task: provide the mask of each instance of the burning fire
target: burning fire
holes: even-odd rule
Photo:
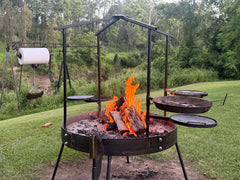
[[[141,111],[141,98],[137,99],[135,96],[136,91],[140,84],[133,85],[134,77],[135,76],[130,76],[130,78],[126,81],[125,82],[126,86],[125,90],[124,103],[120,106],[122,107],[117,107],[117,103],[116,103],[119,99],[116,95],[115,97],[114,95],[113,100],[106,104],[106,112],[105,114],[108,118],[110,123],[113,123],[114,121],[114,120],[110,114],[111,111],[117,111],[117,109],[119,109],[121,116],[125,124],[129,131],[128,134],[133,134],[136,136],[137,136],[133,129],[132,124],[129,117],[131,115],[129,114],[130,110],[128,109],[132,109],[134,106],[134,109],[136,109],[137,116],[140,117],[145,127],[146,127],[145,117],[146,111],[144,112]]]

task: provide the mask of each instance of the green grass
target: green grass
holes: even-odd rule
[[[198,170],[206,175],[209,179],[213,178],[220,179],[238,179],[240,176],[240,135],[239,131],[240,123],[239,113],[240,95],[240,81],[221,81],[223,82],[200,83],[180,87],[175,89],[190,89],[206,91],[209,95],[203,99],[212,100],[223,99],[227,91],[228,97],[224,106],[222,106],[222,102],[215,102],[209,112],[202,115],[213,118],[218,121],[218,127],[203,129],[178,126],[178,142],[185,164],[193,162]],[[0,165],[1,179],[40,179],[39,173],[43,164],[50,163],[50,161],[56,161],[61,145],[61,130],[60,126],[63,119],[63,108],[53,110],[20,117],[2,121],[0,121],[0,149]],[[87,104],[68,107],[68,117],[83,112],[95,111],[97,107],[96,103],[91,103]],[[161,160],[177,159],[176,149],[173,147],[168,150],[150,155],[148,157]],[[64,148],[62,160],[87,158],[88,154],[82,153],[68,148]],[[163,96],[163,90],[150,92],[152,97]],[[51,121],[53,125],[47,128],[41,128],[41,125]],[[162,112],[151,105],[151,112],[162,114]],[[145,94],[140,94],[139,97],[145,100]]]

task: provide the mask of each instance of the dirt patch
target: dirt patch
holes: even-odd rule
[[[37,86],[37,88],[42,90],[43,91],[47,91],[51,86],[51,82],[48,75],[44,75],[40,76],[41,75],[36,75],[36,81],[35,79]]]
[[[174,160],[163,162],[156,161],[144,158],[145,159],[134,159],[134,157],[130,157],[130,164],[126,163],[126,157],[118,157],[114,156],[112,159],[111,168],[111,180],[140,180],[144,179],[149,180],[184,180],[184,178],[181,166],[179,162]],[[71,161],[65,162],[60,162],[55,179],[58,180],[66,180],[64,179],[73,180],[92,180],[92,159],[87,159],[82,162],[75,162]],[[194,170],[192,164],[185,164],[187,173],[189,179],[198,180],[207,180],[207,178],[203,175]],[[42,179],[51,179],[54,170],[54,166],[50,165],[45,165],[41,173]],[[104,157],[102,163],[102,167],[100,176],[99,180],[106,180],[107,164],[107,159],[108,158]]]
[[[43,94],[49,94],[51,91],[51,82],[49,78],[48,74],[44,75],[41,75],[35,74],[35,90],[42,91],[45,93]],[[32,74],[31,74],[27,76],[27,82],[24,82],[28,84],[31,89],[33,85],[33,78]]]

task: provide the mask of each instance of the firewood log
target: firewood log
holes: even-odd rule
[[[117,126],[115,122],[111,123],[112,122],[108,122],[107,125],[107,126],[106,130],[109,131],[117,130]]]
[[[138,134],[142,134],[146,132],[146,129],[144,124],[140,116],[137,112],[136,108],[133,106],[129,107],[124,109],[124,115],[127,115],[129,120],[130,125],[133,131],[138,135]]]
[[[117,112],[118,111],[120,111],[120,107],[122,106],[125,101],[125,97],[122,97],[120,98],[116,101],[115,101],[117,109],[116,107]]]
[[[111,111],[109,112],[111,116],[117,125],[117,127],[120,133],[123,134],[126,132],[130,132],[129,131],[122,118],[119,111]]]

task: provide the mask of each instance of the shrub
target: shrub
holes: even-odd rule
[[[12,71],[11,69],[7,69],[5,74],[4,87],[5,88],[14,90],[12,89],[15,89],[14,81]],[[3,72],[0,71],[1,72],[0,77],[1,77],[0,80],[0,87],[2,87],[3,76]],[[15,78],[17,78],[16,76],[15,74]],[[4,72],[4,69],[3,70]]]
[[[15,92],[11,91],[13,92],[6,93],[3,95],[1,107],[0,112],[2,114],[8,114],[10,112],[17,112],[18,110],[18,106],[17,106],[18,104]]]
[[[216,80],[218,78],[217,73],[217,72],[211,70],[197,69],[172,69],[172,73],[169,75],[168,82],[168,86],[171,87],[175,87],[184,85],[189,84],[200,82],[204,82]]]

